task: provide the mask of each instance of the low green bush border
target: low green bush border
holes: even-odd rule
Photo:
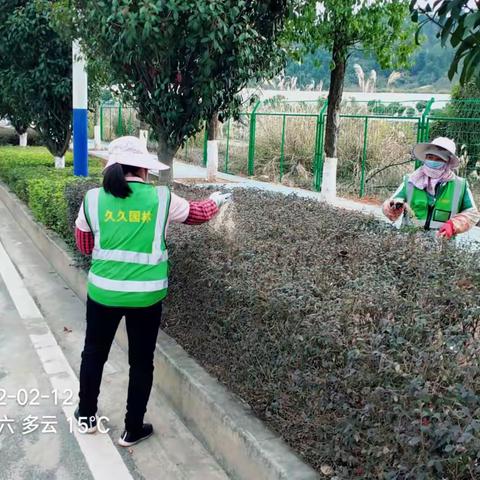
[[[26,203],[34,216],[37,220],[60,235],[69,245],[74,242],[72,229],[73,221],[71,212],[68,206],[72,195],[79,197],[79,204],[85,191],[93,186],[100,184],[102,164],[100,160],[89,157],[89,177],[73,177],[73,154],[67,151],[64,169],[57,169],[54,165],[54,160],[50,153],[43,147],[23,147],[3,146],[0,150],[0,177],[17,196]],[[75,192],[80,192],[77,196]]]

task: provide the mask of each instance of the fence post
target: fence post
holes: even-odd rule
[[[118,109],[118,116],[117,133],[119,136],[123,136],[123,127],[122,108],[122,104],[120,101]]]
[[[284,169],[284,154],[285,140],[286,120],[286,116],[285,114],[283,115],[282,126],[281,149],[280,154],[280,183],[282,180]]]
[[[417,137],[417,143],[425,142],[428,141],[429,131],[429,125],[428,118],[432,106],[435,100],[433,96],[427,103],[425,107],[424,111],[419,121]],[[417,159],[415,162],[415,168],[419,167],[421,163]]]
[[[229,153],[230,140],[231,122],[231,118],[229,118],[227,125],[227,135],[226,152],[225,157],[224,172],[227,173],[228,173]]]
[[[248,176],[254,176],[254,168],[255,146],[256,124],[256,113],[262,102],[259,100],[255,105],[251,113],[250,120],[250,136],[249,141],[248,164]]]
[[[315,191],[319,192],[321,189],[321,185],[323,173],[324,140],[324,129],[325,119],[324,117],[328,102],[326,99],[317,117],[316,134],[315,142],[314,163],[313,161],[314,169],[314,184],[313,186]]]
[[[365,168],[367,152],[367,148],[368,128],[368,118],[369,117],[365,116],[364,131],[364,139],[362,159],[361,168],[360,191],[360,197],[364,197],[365,183]]]
[[[429,115],[432,106],[435,100],[433,96],[427,103],[424,110],[419,122],[419,128],[417,136],[417,142],[423,142],[428,141],[428,134],[427,119]]]
[[[103,119],[103,102],[101,102],[100,105],[100,139],[102,142],[104,138],[103,133],[104,120]]]
[[[203,158],[202,163],[205,168],[207,164],[207,155],[208,135],[208,124],[206,120],[205,122],[205,127],[204,125],[205,132],[203,146]]]

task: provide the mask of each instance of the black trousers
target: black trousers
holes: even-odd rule
[[[113,339],[121,319],[125,315],[128,340],[129,380],[125,421],[125,428],[130,431],[141,428],[152,386],[154,365],[153,363],[156,341],[161,320],[162,302],[157,303],[149,307],[138,308],[120,307],[110,307],[97,303],[88,297],[86,312],[86,334],[80,370],[79,409],[80,416],[93,416],[97,411],[97,403],[104,365],[107,360]]]

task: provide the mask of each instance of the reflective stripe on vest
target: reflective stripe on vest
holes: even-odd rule
[[[154,238],[152,244],[152,253],[145,253],[122,250],[108,250],[100,248],[101,242],[98,211],[98,202],[100,189],[96,188],[88,191],[88,211],[94,235],[94,247],[92,253],[92,260],[107,260],[151,265],[155,265],[162,261],[168,260],[168,252],[161,250],[164,223],[168,214],[165,210],[160,210],[167,200],[167,193],[166,189],[160,188],[156,189],[159,202],[159,208],[156,221]]]
[[[450,182],[453,182],[453,191],[449,205],[450,218],[459,213],[462,200],[464,194],[465,180],[461,178],[456,177]],[[428,210],[428,198],[426,192],[415,187],[412,183],[408,181],[408,177],[405,177],[406,195],[406,200],[408,205],[412,206],[415,193],[425,195],[425,200],[427,207],[427,214]],[[438,221],[434,220],[440,198],[437,198],[433,206],[434,208],[429,227],[432,229],[439,229],[446,222],[442,221]],[[419,212],[412,212],[417,215],[414,217],[407,216],[406,224],[412,222],[415,226],[424,227],[428,218],[418,218],[418,213]],[[447,192],[444,189],[442,196]]]
[[[152,292],[162,290],[168,288],[168,280],[140,281],[135,281],[113,280],[98,276],[91,272],[88,275],[88,280],[94,285],[105,290],[124,292]]]
[[[92,262],[88,277],[88,296],[97,302],[109,306],[134,307],[145,307],[161,301],[168,293],[168,258],[165,240],[165,231],[168,219],[171,196],[169,188],[132,182],[132,195],[123,200],[114,198],[101,188],[89,190],[85,198],[85,212],[94,236],[94,248],[92,252]]]

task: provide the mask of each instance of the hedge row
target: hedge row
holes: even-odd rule
[[[0,178],[11,188],[14,193],[28,205],[36,219],[56,232],[72,244],[72,230],[68,220],[66,190],[69,185],[75,190],[83,190],[82,185],[98,184],[101,166],[98,160],[90,159],[90,172],[92,176],[90,179],[81,179],[73,176],[73,160],[71,152],[66,153],[66,169],[55,169],[52,155],[43,147],[0,147]]]
[[[290,445],[327,478],[348,479],[479,479],[480,473],[480,255],[461,250],[450,244],[413,232],[407,234],[365,216],[294,197],[249,191],[235,191],[233,204],[209,225],[196,228],[175,225],[169,232],[169,255],[173,264],[170,295],[166,303],[166,331],[212,373],[252,406],[256,413],[287,440]],[[191,188],[178,193],[192,197]],[[200,189],[193,196],[204,195]]]
[[[363,215],[331,208],[313,201],[254,191],[235,191],[234,202],[209,224],[198,227],[172,225],[169,230],[169,252],[173,265],[164,328],[209,371],[252,406],[257,415],[263,419],[327,479],[480,479],[480,260],[479,255],[413,232],[405,234]],[[0,176],[5,179],[49,222],[54,214],[47,205],[49,197],[59,213],[52,227],[69,238],[83,193],[100,179],[74,181],[51,170],[43,161],[29,166],[43,181],[49,195],[32,179],[21,180],[21,174],[6,176],[2,152],[0,148]],[[177,188],[183,197],[205,197],[205,189]],[[88,267],[88,260],[83,259],[82,267]]]

